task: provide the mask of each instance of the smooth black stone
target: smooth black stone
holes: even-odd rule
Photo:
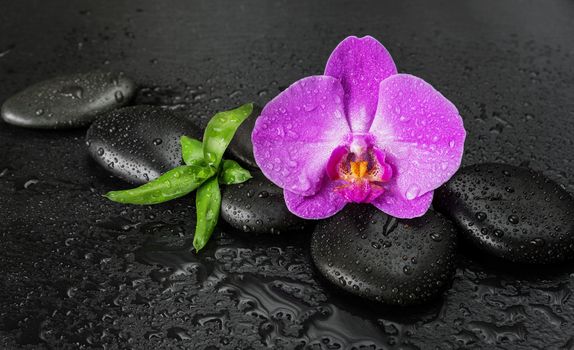
[[[259,168],[254,158],[253,151],[253,145],[251,140],[251,136],[256,120],[261,113],[262,109],[259,105],[255,105],[252,113],[240,126],[237,130],[232,141],[227,149],[230,154],[246,165],[252,168]]]
[[[327,280],[353,295],[381,302],[390,305],[406,305],[419,304],[436,297],[449,286],[455,271],[456,245],[456,236],[454,225],[442,215],[430,210],[422,217],[410,220],[398,219],[389,216],[372,206],[362,205],[348,205],[345,209],[334,216],[318,224],[313,234],[311,244],[311,256],[318,270]]]
[[[98,114],[123,106],[133,97],[136,87],[134,82],[126,77],[121,73],[96,71],[92,72],[61,76],[35,84],[27,88],[6,100],[1,109],[1,116],[5,122],[22,127],[48,129],[60,129],[80,127],[90,124]]]
[[[95,121],[88,130],[86,140],[90,155],[101,165],[118,177],[135,184],[140,184],[156,178],[163,173],[181,164],[181,148],[179,140],[182,135],[200,139],[202,132],[195,124],[171,111],[157,107],[141,105],[124,108],[112,111],[102,116]]]
[[[223,189],[221,209],[221,217],[233,227],[239,230],[260,234],[278,234],[284,232],[303,230],[310,222],[297,217],[288,210],[285,204],[282,189],[276,186],[272,183],[260,172],[256,170],[251,170],[253,178],[242,184],[227,186]]]
[[[520,263],[541,264],[556,263],[572,258],[574,254],[574,199],[562,187],[535,171],[503,164],[486,163],[463,168],[446,184],[435,192],[434,206],[454,220],[461,228],[462,235],[481,250],[501,258]]]

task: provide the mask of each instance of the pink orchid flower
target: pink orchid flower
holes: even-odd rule
[[[252,135],[255,159],[265,176],[284,190],[285,201],[290,211],[303,218],[320,219],[334,215],[350,202],[370,203],[389,215],[400,218],[411,218],[423,215],[430,208],[434,190],[447,181],[460,167],[466,133],[460,116],[456,107],[424,80],[408,74],[399,74],[389,53],[376,39],[368,36],[362,38],[348,37],[339,44],[330,56],[323,75],[306,77],[294,83],[266,105],[256,123]]]

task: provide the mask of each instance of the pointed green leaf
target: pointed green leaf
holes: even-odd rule
[[[219,180],[221,184],[229,185],[234,184],[239,184],[244,182],[252,178],[251,174],[248,170],[241,167],[236,161],[230,160],[224,160],[222,169],[220,175]]]
[[[208,166],[197,166],[193,165],[189,166],[185,165],[173,169],[165,173],[158,178],[136,188],[125,190],[108,192],[105,197],[113,201],[121,203],[146,205],[149,204],[156,204],[168,201],[186,195],[194,190],[215,174],[215,168]]]
[[[213,177],[204,183],[198,190],[196,194],[196,201],[197,221],[193,244],[197,252],[200,250],[206,245],[212,234],[218,221],[221,203],[221,195],[219,185],[216,177]]]
[[[203,140],[203,146],[204,158],[208,164],[218,169],[218,167],[225,151],[232,139],[237,129],[240,125],[252,112],[253,108],[253,104],[249,103],[233,110],[217,113],[209,122],[205,130]]]
[[[190,138],[186,136],[182,136],[180,139],[180,142],[182,150],[182,156],[183,160],[186,165],[201,165],[204,161],[203,147],[202,142],[196,139]]]

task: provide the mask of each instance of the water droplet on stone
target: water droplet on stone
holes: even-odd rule
[[[62,87],[59,92],[63,95],[69,97],[79,99],[83,98],[84,90],[81,86],[75,85],[69,85]]]
[[[509,217],[508,215],[508,221],[513,224],[517,224],[519,223],[519,219],[518,216],[514,215],[510,215]]]
[[[541,247],[545,245],[545,241],[541,238],[535,238],[530,241],[530,244],[537,247]]]
[[[430,234],[431,239],[434,241],[438,242],[442,241],[442,237],[443,238],[441,233],[437,232],[434,232]]]
[[[27,181],[26,181],[24,185],[24,188],[27,189],[36,184],[40,181],[36,179],[31,179]]]
[[[477,212],[475,216],[477,220],[481,221],[485,220],[487,216],[486,213],[482,212]]]
[[[114,96],[115,100],[119,103],[123,102],[124,98],[124,95],[122,91],[118,90],[114,93]]]

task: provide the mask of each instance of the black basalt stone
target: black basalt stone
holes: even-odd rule
[[[253,145],[251,140],[251,136],[256,120],[261,113],[262,109],[259,105],[254,105],[253,112],[240,126],[237,130],[231,143],[228,148],[229,153],[246,165],[252,168],[259,168],[254,158],[253,151]]]
[[[556,183],[533,170],[502,164],[487,163],[464,167],[450,181],[435,192],[434,206],[454,220],[461,228],[461,234],[476,247],[497,257],[520,263],[543,264],[560,262],[574,257],[574,201],[571,195]]]
[[[260,171],[252,170],[253,178],[242,184],[227,186],[223,189],[221,209],[221,217],[233,227],[239,230],[261,234],[277,234],[282,232],[297,231],[305,229],[310,222],[297,217],[288,210],[285,204],[282,189],[271,183]]]
[[[163,173],[181,164],[181,148],[179,140],[182,135],[200,139],[202,132],[195,124],[171,111],[157,107],[143,105],[122,108],[108,113],[97,119],[88,130],[86,140],[90,155],[101,165],[110,171],[114,175],[134,184],[140,184],[156,178]]]
[[[408,220],[394,218],[385,214],[374,207],[365,205],[348,205],[343,211],[317,225],[312,237],[311,248],[311,256],[318,270],[327,280],[354,295],[392,305],[404,305],[419,304],[436,297],[450,284],[455,270],[456,244],[456,236],[454,225],[442,215],[430,210],[422,217]]]
[[[61,76],[38,83],[27,88],[6,100],[1,109],[1,116],[5,122],[22,127],[48,129],[60,129],[80,127],[90,124],[98,114],[123,106],[133,97],[136,88],[135,84],[121,73],[95,71],[92,72]]]

